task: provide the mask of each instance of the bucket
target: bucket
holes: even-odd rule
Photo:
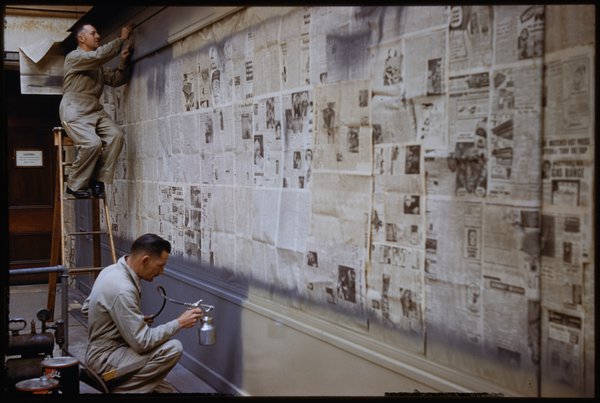
[[[59,383],[59,391],[66,395],[72,395],[79,394],[79,360],[72,357],[65,356],[61,357],[48,358],[41,362],[46,377],[57,380]]]
[[[50,379],[45,376],[38,378],[27,379],[16,383],[15,387],[18,391],[30,394],[48,394],[52,393],[56,391],[59,385],[59,381],[54,379]]]

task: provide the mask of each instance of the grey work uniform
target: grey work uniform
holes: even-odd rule
[[[108,184],[112,183],[117,160],[123,146],[123,132],[112,120],[99,101],[105,84],[115,87],[125,84],[129,78],[130,71],[128,62],[122,60],[116,70],[102,65],[119,54],[124,41],[118,38],[92,51],[85,51],[78,47],[65,56],[64,69],[63,94],[59,110],[60,119],[67,134],[73,141],[77,150],[77,155],[73,162],[67,183],[68,187],[75,191],[79,191],[88,189],[90,179],[95,179]]]
[[[88,315],[88,343],[85,358],[86,365],[96,372],[101,373],[141,361],[146,361],[145,366],[128,378],[111,388],[111,392],[125,393],[175,392],[164,379],[169,372],[177,363],[183,351],[182,343],[176,339],[169,339],[181,328],[177,319],[155,327],[148,327],[140,308],[141,290],[139,276],[128,265],[124,255],[116,263],[103,269],[95,281],[92,291],[82,306],[82,311]]]

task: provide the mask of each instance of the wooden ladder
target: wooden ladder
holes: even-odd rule
[[[109,210],[105,198],[98,198],[94,197],[79,199],[66,194],[66,180],[65,167],[72,166],[72,161],[66,161],[66,147],[74,147],[74,143],[66,134],[62,126],[53,128],[54,144],[56,148],[57,156],[56,161],[57,169],[54,200],[52,241],[51,252],[51,265],[61,265],[66,267],[69,275],[87,274],[93,273],[95,278],[103,268],[101,260],[101,235],[107,233],[113,262],[116,263],[116,256]],[[64,211],[66,201],[91,201],[92,213],[91,221],[92,231],[67,231]],[[67,245],[72,246],[71,237],[86,236],[92,236],[93,246],[93,267],[71,267],[66,258]],[[51,314],[50,320],[54,320],[54,312],[56,297],[56,289],[58,277],[58,273],[49,273],[49,287],[47,307]],[[106,226],[106,230],[100,230],[100,201],[102,201]],[[77,261],[71,249],[69,256],[71,261]]]

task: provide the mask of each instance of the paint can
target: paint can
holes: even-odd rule
[[[15,388],[18,391],[23,392],[29,394],[48,394],[55,393],[58,389],[59,381],[54,379],[50,379],[45,376],[38,378],[27,379],[16,383]]]
[[[79,394],[79,360],[73,357],[65,356],[61,357],[48,358],[41,362],[46,377],[57,380],[59,383],[59,390],[62,394],[69,395]]]

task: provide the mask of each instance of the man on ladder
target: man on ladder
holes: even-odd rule
[[[66,56],[64,66],[63,96],[60,105],[59,113],[62,124],[67,134],[76,146],[77,154],[69,173],[66,192],[77,198],[105,197],[105,183],[112,183],[117,160],[123,146],[123,133],[103,108],[99,101],[105,85],[117,87],[127,83],[130,75],[130,59],[133,47],[132,26],[123,27],[118,38],[102,46],[99,45],[100,37],[96,30],[91,24],[83,23],[75,31],[78,47]],[[120,52],[120,62],[116,70],[103,65],[119,54]]]

